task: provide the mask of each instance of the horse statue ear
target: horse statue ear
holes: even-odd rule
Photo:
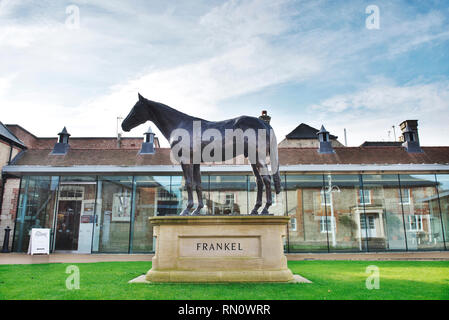
[[[138,93],[138,97],[141,102],[143,99],[143,98],[140,93]]]

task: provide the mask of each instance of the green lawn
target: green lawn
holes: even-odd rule
[[[68,264],[4,265],[0,265],[0,299],[166,299],[298,299],[449,299],[449,261],[416,262],[368,261],[293,261],[288,264],[293,273],[302,275],[312,281],[312,284],[144,284],[127,284],[128,281],[146,272],[150,268],[151,262],[115,262],[76,264],[80,271],[80,289],[67,290],[65,283],[68,276],[65,272]],[[380,289],[367,290],[365,283],[368,276],[365,272],[368,265],[378,266],[380,273]]]

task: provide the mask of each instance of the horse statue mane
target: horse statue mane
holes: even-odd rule
[[[170,144],[172,158],[179,159],[185,180],[185,185],[188,197],[187,206],[180,215],[189,215],[194,206],[193,197],[193,190],[197,191],[198,205],[191,215],[199,215],[201,210],[204,206],[202,194],[200,164],[204,162],[217,162],[221,161],[228,163],[237,157],[242,156],[248,159],[256,179],[257,189],[257,196],[255,205],[250,214],[259,215],[258,211],[262,204],[262,194],[265,185],[266,203],[260,215],[270,215],[268,210],[272,203],[271,179],[273,179],[276,194],[280,194],[281,188],[278,159],[278,152],[276,138],[272,127],[266,122],[255,117],[246,116],[215,122],[193,117],[161,103],[149,100],[138,94],[138,100],[128,115],[122,123],[122,129],[127,132],[139,125],[149,121],[154,123]],[[268,169],[268,162],[271,162],[271,174]]]

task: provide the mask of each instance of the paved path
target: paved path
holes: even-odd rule
[[[54,263],[87,263],[100,262],[123,261],[151,261],[153,254],[64,254],[58,253],[47,255],[36,255],[32,256],[20,253],[7,253],[9,254],[0,253],[0,264],[31,264]],[[449,251],[437,252],[404,252],[400,253],[396,252],[382,253],[328,253],[320,254],[316,253],[304,254],[286,254],[288,261],[313,260],[355,260],[368,261],[391,260],[401,261],[402,260],[421,260],[425,261],[440,260],[445,260],[449,261]]]

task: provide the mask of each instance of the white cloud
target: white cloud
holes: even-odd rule
[[[360,144],[364,141],[369,140],[381,141],[388,140],[388,131],[391,131],[389,136],[393,139],[393,131],[392,126],[396,125],[396,135],[399,135],[398,124],[404,120],[415,119],[419,120],[420,136],[422,145],[449,145],[449,132],[446,116],[449,111],[449,81],[443,81],[424,84],[418,84],[399,86],[387,80],[385,84],[375,82],[360,90],[349,94],[338,95],[324,100],[318,104],[308,107],[311,113],[322,115],[322,120],[330,121],[333,130],[341,132],[346,127],[351,134],[351,144]]]
[[[31,125],[37,135],[55,135],[63,124],[75,135],[115,135],[117,115],[125,116],[136,100],[138,90],[149,99],[160,101],[196,116],[217,120],[231,113],[239,116],[240,110],[221,110],[221,102],[284,83],[302,83],[310,81],[317,85],[341,85],[342,74],[354,73],[363,78],[363,71],[372,72],[373,61],[394,58],[405,51],[447,40],[447,16],[434,11],[412,17],[404,17],[400,4],[381,4],[381,31],[369,31],[364,28],[364,8],[354,3],[282,0],[224,1],[215,7],[208,1],[174,5],[136,0],[132,2],[76,0],[71,1],[80,7],[81,29],[73,31],[65,29],[65,5],[43,0],[36,1],[0,0],[0,80],[15,74],[13,86],[11,80],[0,82],[0,105],[8,105],[8,110],[2,112],[2,121]],[[445,97],[433,85],[400,86],[380,80],[350,95],[337,95],[321,102],[316,108],[338,111],[338,118],[322,121],[339,123],[339,128],[350,123],[368,123],[366,112],[389,105],[398,108],[405,105],[411,116],[421,114],[423,106],[446,110]],[[291,130],[300,122],[321,121],[315,114],[302,114],[293,109],[287,114],[272,114],[274,124],[281,118],[280,133]],[[395,116],[387,110],[368,119],[370,124],[379,119],[375,132],[387,118]],[[27,18],[22,18],[17,8],[26,8]],[[358,19],[363,23],[359,26],[354,23]],[[141,135],[137,129],[131,135]],[[412,92],[417,96],[413,99],[409,98]]]

